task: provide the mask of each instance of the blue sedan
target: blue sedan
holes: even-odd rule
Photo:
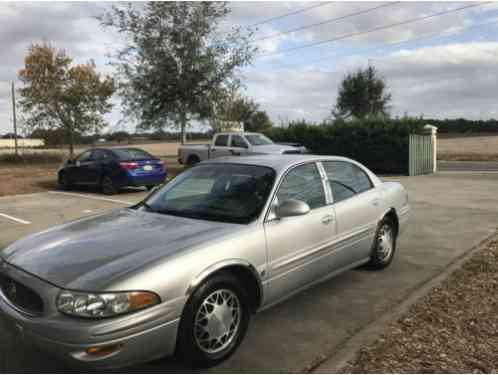
[[[60,188],[67,190],[78,185],[89,185],[98,186],[104,194],[113,194],[117,192],[120,187],[131,186],[144,186],[149,190],[165,181],[167,173],[165,169],[163,161],[140,149],[134,148],[115,148],[111,149],[95,148],[86,151],[82,153],[73,160],[69,160],[58,170],[58,183]]]

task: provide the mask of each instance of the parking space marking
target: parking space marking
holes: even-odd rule
[[[22,224],[27,225],[31,224],[31,222],[14,217],[6,214],[0,213],[0,216]]]
[[[63,192],[55,191],[48,191],[48,193],[53,194],[58,194],[72,196],[85,198],[99,200],[122,204],[131,205],[135,204],[136,202],[125,201],[121,200],[106,198],[89,195],[74,193]]]

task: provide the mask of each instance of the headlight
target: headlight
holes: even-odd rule
[[[146,308],[160,303],[160,299],[156,294],[149,292],[129,292],[107,293],[88,293],[82,292],[62,291],[57,298],[57,308],[65,314],[82,317],[98,318],[111,317]]]

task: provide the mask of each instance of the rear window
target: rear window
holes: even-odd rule
[[[113,149],[113,152],[117,155],[120,160],[131,160],[150,159],[154,159],[155,157],[144,151],[139,149]]]
[[[215,142],[215,146],[227,146],[228,140],[228,135],[218,135],[216,138]]]

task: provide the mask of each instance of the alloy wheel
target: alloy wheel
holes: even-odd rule
[[[199,348],[203,351],[210,354],[215,354],[224,350],[235,340],[239,329],[242,311],[239,299],[235,293],[227,289],[221,289],[215,291],[206,297],[200,306],[195,316],[194,333],[196,342]]]
[[[383,262],[389,259],[394,249],[394,244],[393,242],[394,238],[392,229],[388,224],[383,224],[379,231],[377,242],[377,250],[379,258]]]

